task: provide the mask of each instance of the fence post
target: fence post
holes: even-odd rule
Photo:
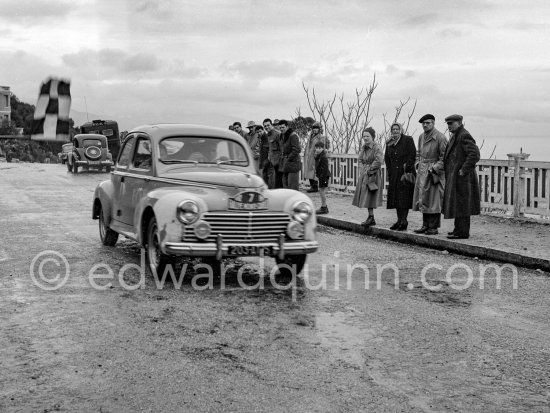
[[[521,209],[524,203],[524,176],[522,173],[521,161],[525,160],[531,155],[522,152],[522,149],[520,149],[520,153],[515,153],[507,154],[509,161],[514,160],[514,187],[513,200],[514,204],[513,217],[519,217],[524,215]]]

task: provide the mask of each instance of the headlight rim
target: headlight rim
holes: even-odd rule
[[[307,201],[303,200],[300,200],[295,202],[292,206],[292,211],[291,215],[293,219],[294,220],[302,224],[306,223],[312,218],[313,214],[313,207]],[[303,213],[303,211],[297,211],[300,205],[304,205],[306,207],[308,216],[304,218],[297,216],[301,213]]]
[[[200,209],[199,205],[196,201],[187,199],[178,203],[176,210],[176,215],[178,220],[182,223],[186,225],[190,225],[195,223],[200,217]],[[182,213],[183,209],[186,204],[189,204],[195,207],[194,217],[190,219],[185,218]]]

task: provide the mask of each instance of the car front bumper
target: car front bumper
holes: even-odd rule
[[[272,252],[265,255],[268,256],[276,256],[281,259],[288,255],[300,255],[312,253],[317,251],[319,246],[318,241],[285,241],[282,236],[279,242],[263,243],[232,243],[224,244],[220,237],[216,243],[212,242],[198,243],[200,242],[167,242],[164,249],[166,254],[171,255],[191,257],[215,257],[219,260],[225,257],[245,256],[255,256],[262,255],[261,253],[233,254],[229,252],[230,248],[237,246],[241,246],[245,247],[250,246],[257,247],[258,250],[264,251],[268,250]]]

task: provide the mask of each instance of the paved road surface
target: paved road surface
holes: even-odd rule
[[[309,258],[307,271],[294,288],[283,290],[266,283],[266,288],[245,290],[231,270],[223,290],[217,280],[211,289],[199,290],[206,280],[185,280],[179,289],[171,283],[159,290],[147,275],[143,288],[132,289],[142,278],[134,268],[117,275],[126,264],[140,265],[140,250],[134,243],[122,239],[113,249],[101,246],[97,232],[97,221],[91,221],[91,199],[96,183],[108,178],[109,174],[68,174],[61,165],[1,164],[0,169],[0,349],[0,411],[117,411],[289,411],[342,412],[351,411],[488,412],[549,411],[550,279],[536,271],[517,269],[517,289],[513,285],[512,269],[503,269],[500,289],[490,269],[480,287],[480,266],[489,263],[320,227],[321,250]],[[37,255],[49,249],[63,255],[70,266],[67,284],[53,292],[38,288],[30,277],[30,264]],[[43,269],[50,281],[45,287],[55,286],[54,274],[64,274],[60,256],[49,255],[60,263],[44,262]],[[113,278],[93,281],[102,288],[92,288],[90,273],[107,273],[107,266],[113,270]],[[250,285],[259,281],[257,265],[242,277]],[[347,266],[364,265],[353,270],[348,287]],[[460,289],[469,282],[468,270],[472,271],[470,288]],[[387,267],[378,277],[377,266]],[[365,270],[371,274],[365,283]]]

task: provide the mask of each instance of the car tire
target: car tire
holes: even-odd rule
[[[67,161],[67,166],[68,172],[72,172],[72,165],[68,162]]]
[[[146,264],[149,271],[157,280],[161,280],[163,278],[166,270],[166,279],[170,279],[170,269],[177,275],[174,267],[175,259],[162,253],[160,249],[160,242],[157,222],[155,217],[152,217],[149,222],[147,229],[146,246]]]
[[[100,209],[99,226],[99,231],[101,240],[104,246],[114,246],[118,240],[119,234],[108,227],[104,219],[103,208]]]
[[[302,255],[288,255],[282,260],[275,256],[275,260],[278,266],[281,265],[286,265],[279,268],[279,272],[278,276],[282,279],[291,279],[300,274],[305,264],[307,256],[306,253]]]

